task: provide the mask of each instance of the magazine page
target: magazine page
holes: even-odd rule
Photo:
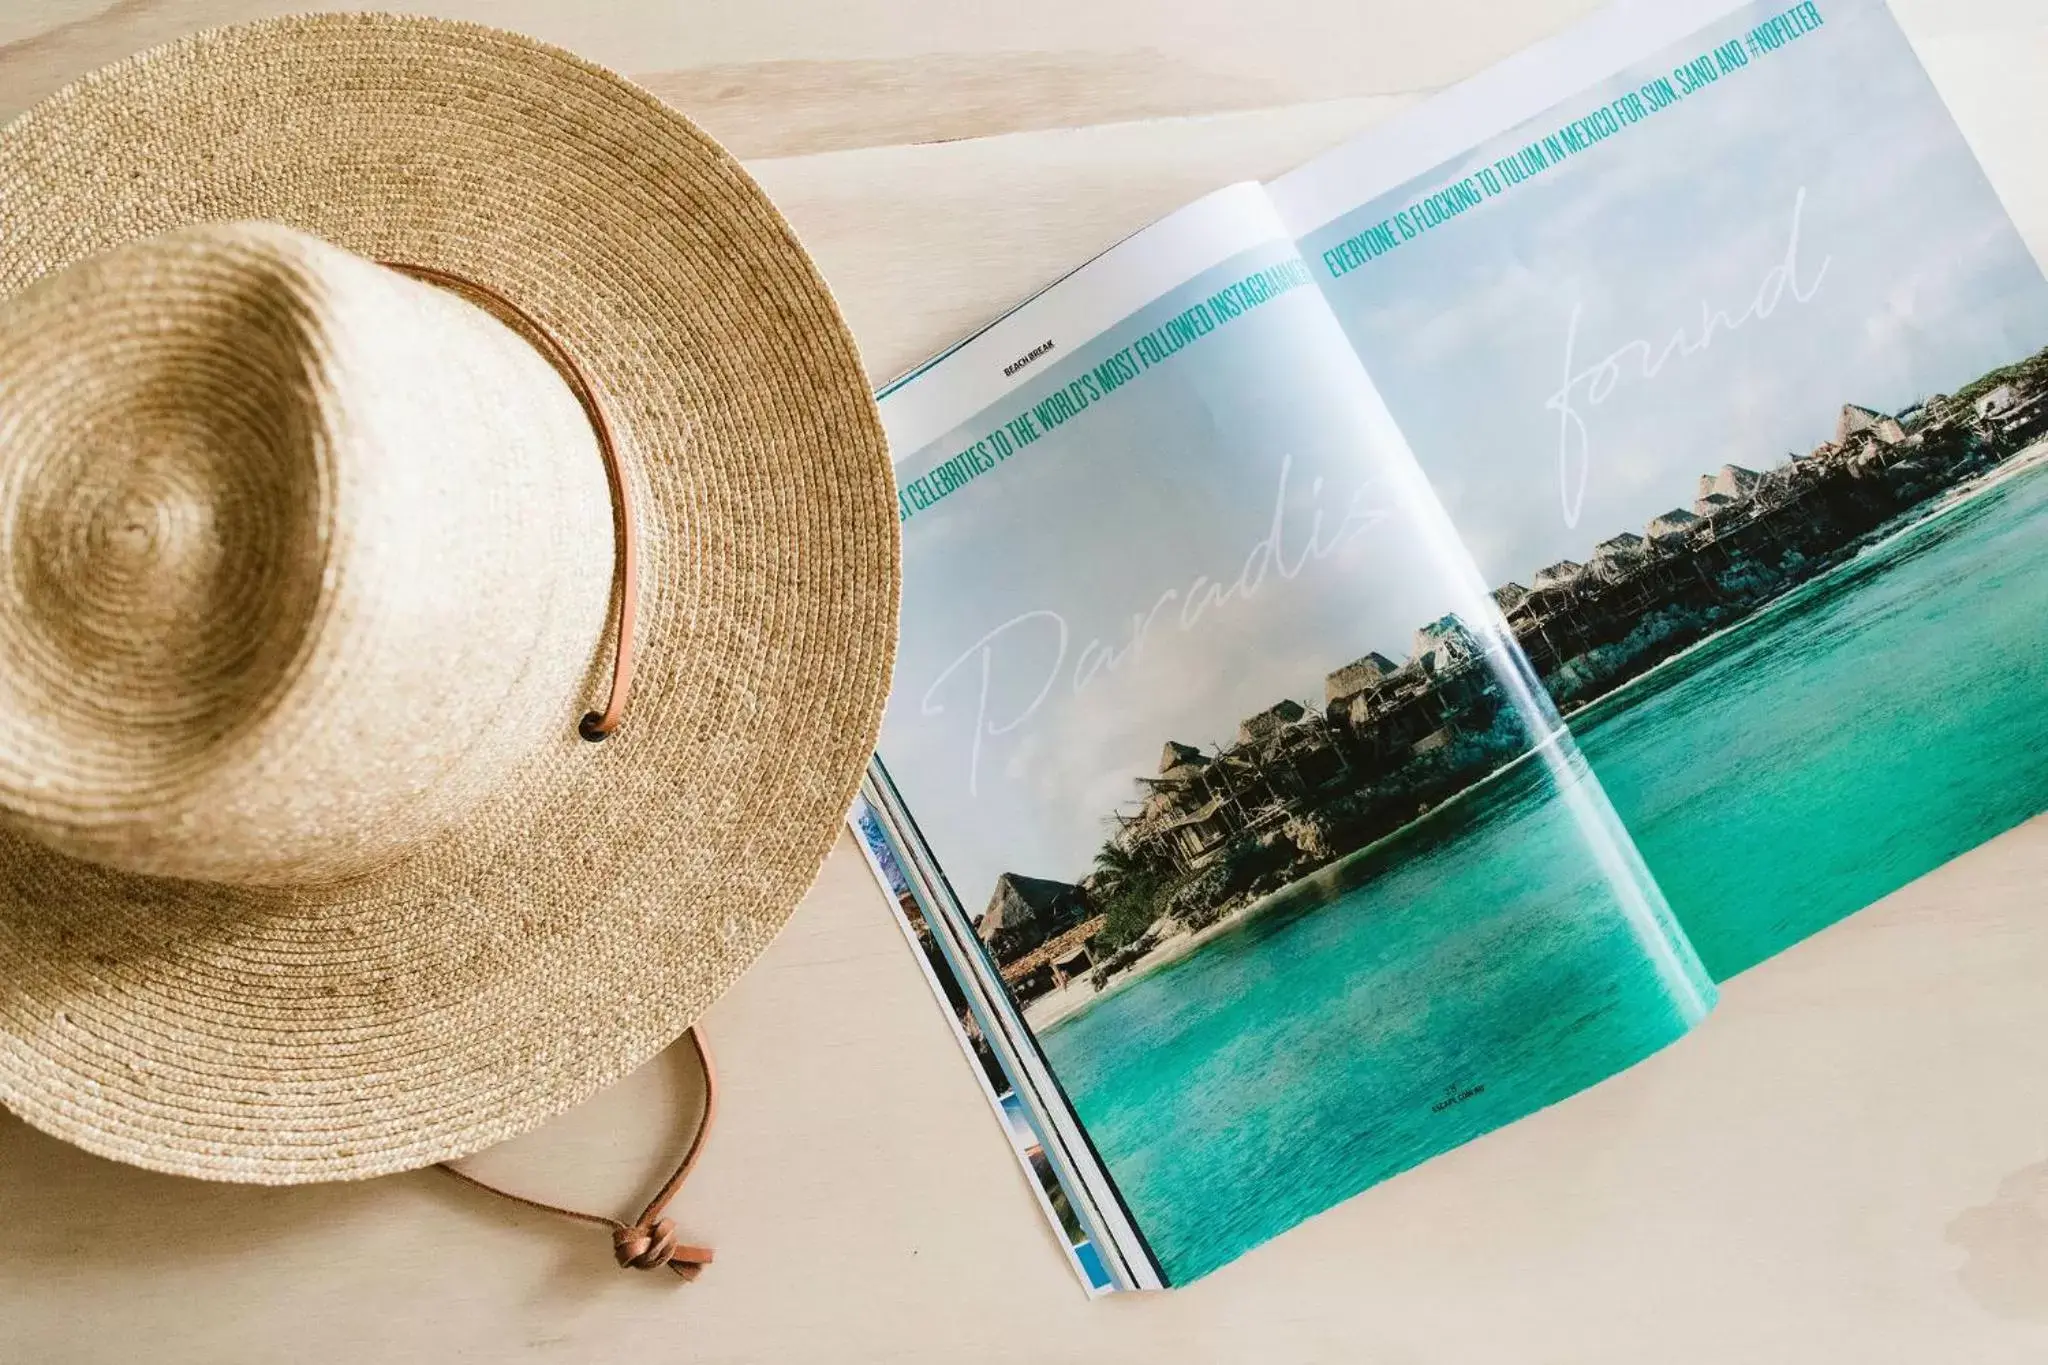
[[[1062,1149],[1053,1126],[1037,1115],[1040,1107],[1028,1101],[1028,1086],[990,1044],[960,972],[921,907],[919,899],[882,814],[863,797],[856,799],[849,821],[878,882],[897,909],[897,921],[915,953],[924,976],[947,1015],[956,1040],[970,1059],[981,1090],[997,1116],[1045,1217],[1058,1232],[1077,1275],[1090,1296],[1136,1286],[1130,1273],[1119,1275],[1116,1254],[1087,1197],[1085,1185],[1061,1158]]]
[[[1391,129],[1343,148],[1271,187],[1318,281],[1698,951],[1718,980],[1739,972],[2048,807],[2048,446],[2048,287],[1884,3],[1868,0],[1734,6],[1677,2],[1617,10]]]
[[[905,579],[898,671],[876,762],[940,929],[959,935],[990,998],[1070,1111],[1168,1283],[1184,1283],[1350,1194],[1606,1077],[1683,1034],[1711,1005],[1712,987],[1533,676],[1262,189],[1242,185],[1206,198],[1125,243],[881,397],[898,464]]]

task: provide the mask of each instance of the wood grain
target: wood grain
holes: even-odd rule
[[[1734,982],[1707,1028],[1643,1066],[1338,1207],[1185,1292],[1098,1304],[1082,1300],[856,851],[844,840],[786,933],[708,1020],[727,1081],[723,1122],[677,1212],[685,1234],[718,1246],[720,1261],[694,1286],[617,1272],[602,1233],[499,1206],[428,1172],[358,1185],[272,1192],[183,1182],[97,1161],[0,1117],[0,1362],[261,1361],[1032,1362],[1613,1362],[2035,1362],[2048,1357],[2048,1111],[2039,1044],[2048,1034],[2048,819],[1996,841]],[[1260,5],[1062,0],[1010,7],[876,0],[739,5],[657,0],[435,0],[433,12],[518,26],[641,76],[740,150],[822,263],[878,377],[903,368],[1163,211],[1233,178],[1269,175],[1590,9],[1592,0],[1264,0]],[[1895,7],[2035,250],[2048,256],[2048,93],[2048,14],[2037,0],[1901,0]],[[661,1163],[688,1075],[664,1058],[578,1113],[482,1158],[493,1177],[544,1196],[626,1207]],[[20,107],[91,67],[184,31],[288,8],[270,0],[19,0],[0,9],[0,113]]]
[[[697,117],[743,156],[784,155],[872,146],[1430,90],[1460,78],[1592,9],[1594,0],[1533,0],[1507,7],[1490,0],[1441,0],[1425,12],[1384,3],[1349,6],[1318,0],[1268,0],[1257,6],[1048,0],[1028,6],[908,4],[891,1],[734,5],[722,0],[425,0],[409,10],[521,29],[626,72]],[[86,70],[202,27],[288,12],[362,8],[345,3],[295,4],[285,0],[16,0],[0,16],[0,116],[8,116]]]

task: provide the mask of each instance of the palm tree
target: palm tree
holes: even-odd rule
[[[1139,937],[1158,915],[1156,901],[1160,888],[1159,872],[1145,859],[1113,839],[1105,842],[1095,855],[1090,899],[1107,920],[1099,943],[1112,952]]]
[[[1106,840],[1093,859],[1095,883],[1099,897],[1105,900],[1147,876],[1149,869],[1141,858],[1127,849],[1116,839]]]

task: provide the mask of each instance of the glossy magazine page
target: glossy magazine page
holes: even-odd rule
[[[1475,139],[1468,109],[1451,104],[1339,150],[1271,187],[1323,290],[1694,945],[1718,980],[1760,961],[2048,808],[2048,286],[1882,0],[1736,6],[1583,87],[1524,102],[1526,118]]]
[[[1360,1189],[1609,1076],[1683,1034],[1711,1006],[1712,988],[1530,669],[1263,191],[1253,185],[1223,191],[1127,242],[882,398],[897,455],[905,565],[902,645],[876,772],[938,936],[965,955],[966,1003],[1039,1079],[1017,1087],[1077,1120],[1076,1175],[1102,1182],[1097,1211],[1125,1214],[1165,1282],[1182,1284]]]

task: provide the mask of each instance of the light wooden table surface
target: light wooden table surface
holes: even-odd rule
[[[0,1116],[0,1362],[848,1361],[1437,1362],[2039,1362],[2048,1356],[2048,826],[2040,819],[1734,982],[1701,1033],[1610,1083],[1369,1192],[1185,1291],[1088,1304],[1077,1289],[855,849],[844,839],[785,935],[709,1018],[729,1090],[721,1126],[679,1210],[686,1235],[718,1246],[721,1260],[694,1286],[616,1271],[601,1233],[498,1206],[430,1172],[354,1185],[266,1192],[157,1177],[90,1158]],[[1001,6],[972,0],[412,0],[407,7],[527,29],[637,76],[728,141],[785,209],[838,292],[877,378],[896,372],[1150,218],[1230,179],[1271,175],[1590,10],[1592,0],[1050,0]],[[2037,0],[1896,0],[1895,7],[2036,252],[2048,254],[2048,9]],[[664,1059],[594,1103],[486,1158],[490,1173],[547,1197],[625,1206],[666,1157],[686,1076]],[[94,66],[196,27],[300,7],[264,0],[7,0],[0,7],[0,117]]]

